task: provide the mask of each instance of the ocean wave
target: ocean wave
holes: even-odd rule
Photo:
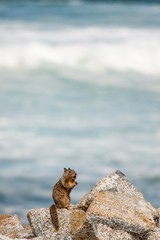
[[[28,29],[22,25],[17,26],[13,27],[13,31],[6,31],[6,26],[3,26],[0,36],[0,50],[1,54],[0,61],[0,69],[12,69],[16,70],[46,68],[58,68],[56,67],[67,68],[73,70],[102,73],[109,71],[130,72],[135,72],[141,74],[159,76],[160,74],[160,44],[160,29],[110,28],[104,27],[98,28],[98,27],[58,29],[53,31],[49,30],[38,29],[35,27]],[[13,34],[12,40],[8,37]]]

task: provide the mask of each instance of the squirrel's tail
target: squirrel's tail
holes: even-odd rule
[[[55,205],[54,204],[49,208],[50,212],[51,221],[56,231],[60,230],[59,229],[59,225],[58,218],[57,209]]]

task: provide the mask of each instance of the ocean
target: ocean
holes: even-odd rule
[[[51,196],[52,187],[63,173],[63,167],[76,169],[78,185],[71,193],[72,203],[75,203],[94,186],[96,182],[105,176],[117,170],[122,171],[135,186],[143,193],[145,198],[155,207],[160,206],[160,46],[160,3],[151,1],[142,2],[136,1],[80,1],[76,0],[66,1],[0,1],[0,170],[0,214],[18,214],[23,222],[27,222],[26,215],[29,209],[34,208],[49,207],[53,202]]]

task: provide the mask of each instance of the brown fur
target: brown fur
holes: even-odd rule
[[[58,232],[59,227],[57,211],[56,208],[68,208],[71,202],[70,195],[71,190],[78,184],[75,180],[77,175],[77,173],[73,170],[69,168],[68,169],[64,168],[64,171],[62,176],[59,180],[54,186],[52,192],[52,196],[55,203],[55,206],[54,204],[50,207],[50,211],[51,219],[53,225]]]
[[[56,207],[54,204],[49,208],[50,212],[51,221],[56,231],[58,231],[59,227],[58,220],[58,216]]]

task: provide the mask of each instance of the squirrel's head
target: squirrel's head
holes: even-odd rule
[[[77,176],[77,172],[76,174],[75,170],[68,168],[69,169],[65,168],[64,169],[64,175],[69,177],[73,180],[75,180]]]

